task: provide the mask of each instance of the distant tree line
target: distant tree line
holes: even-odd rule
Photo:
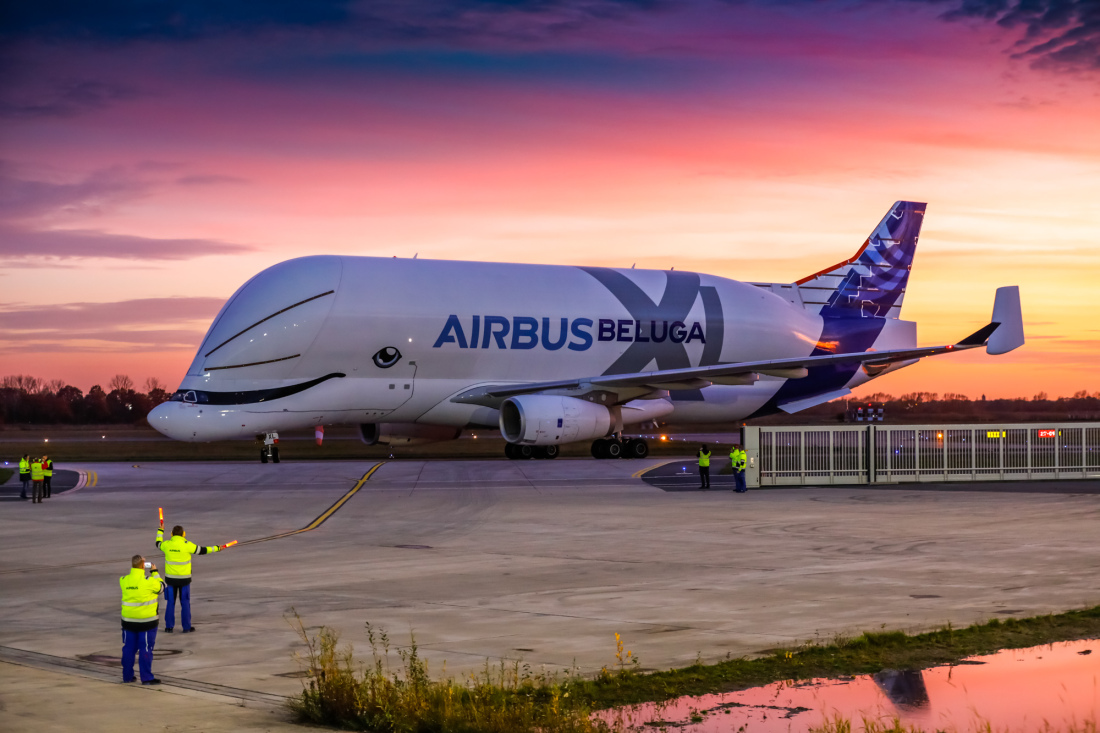
[[[111,379],[106,389],[99,385],[93,386],[86,394],[79,388],[66,384],[61,380],[43,380],[29,375],[14,375],[0,378],[0,425],[7,424],[122,424],[143,423],[153,407],[167,400],[170,395],[158,379],[151,377],[145,381],[142,390],[136,389],[132,379],[120,373]]]

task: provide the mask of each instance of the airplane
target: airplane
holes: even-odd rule
[[[465,429],[499,428],[509,458],[556,458],[562,444],[590,440],[595,458],[646,457],[649,449],[645,439],[624,437],[624,428],[663,422],[684,425],[739,421],[779,411],[793,413],[850,394],[853,388],[926,357],[984,347],[989,354],[1003,354],[1025,344],[1018,286],[997,288],[991,322],[954,344],[917,347],[916,323],[899,317],[927,204],[896,202],[853,256],[792,283],[743,282],[695,272],[321,255],[291,259],[266,269],[245,283],[224,305],[210,327],[177,392],[149,413],[149,424],[165,435],[181,441],[212,441],[254,436],[263,441],[260,459],[278,461],[278,432],[314,426],[352,424],[366,444],[398,445],[457,439]]]

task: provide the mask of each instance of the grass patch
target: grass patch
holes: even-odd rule
[[[0,468],[0,485],[5,484],[11,476],[15,473],[15,469],[5,468]]]
[[[396,651],[400,662],[392,668],[388,635],[366,624],[371,654],[370,664],[357,663],[350,645],[340,645],[338,633],[324,626],[315,635],[306,630],[296,613],[292,623],[306,647],[306,655],[300,659],[308,674],[308,684],[302,694],[290,702],[290,708],[304,721],[349,729],[393,733],[604,733],[614,730],[605,723],[592,719],[589,704],[570,694],[570,678],[559,680],[550,674],[532,673],[528,667],[517,662],[491,666],[487,661],[483,671],[460,680],[449,677],[439,680],[431,679],[427,662],[420,657],[414,637],[409,647]]]
[[[994,620],[961,629],[951,627],[911,636],[899,631],[868,631],[859,636],[775,651],[753,659],[742,658],[653,673],[639,672],[637,659],[616,634],[615,663],[590,679],[571,673],[532,673],[524,663],[486,665],[481,673],[459,680],[449,677],[432,681],[426,662],[420,658],[415,643],[397,652],[401,663],[391,668],[389,639],[368,625],[371,664],[356,663],[351,646],[340,646],[337,632],[323,627],[315,634],[308,633],[296,615],[293,622],[308,651],[302,660],[309,674],[307,688],[290,704],[301,720],[359,730],[393,733],[558,732],[627,731],[626,723],[592,720],[592,711],[648,702],[660,703],[680,696],[728,692],[780,681],[871,674],[887,669],[922,669],[1004,649],[1031,647],[1061,641],[1100,637],[1099,607],[1025,619]],[[858,728],[840,718],[821,729],[825,733],[849,733]],[[919,733],[906,728],[892,727],[866,728],[867,733]]]

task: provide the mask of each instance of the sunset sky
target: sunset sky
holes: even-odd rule
[[[996,397],[1100,390],[1100,8],[1094,0],[668,0],[245,1],[176,3],[130,0],[16,2],[0,9],[0,375],[24,373],[88,388],[121,371],[139,383],[154,375],[175,389],[214,314],[238,286],[262,268],[291,257],[322,253],[698,270],[736,279],[789,282],[852,255],[895,199],[929,202],[902,317],[918,321],[922,344],[954,342],[988,322],[996,286],[1020,284],[1028,345],[998,359],[979,352],[928,360],[872,383],[862,390],[958,392]]]

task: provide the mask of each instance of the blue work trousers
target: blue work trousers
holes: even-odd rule
[[[131,682],[134,678],[134,659],[136,654],[138,658],[140,678],[143,683],[154,679],[152,668],[153,652],[157,633],[157,629],[152,629],[145,631],[131,631],[123,629],[122,633],[123,645],[121,658],[124,682]]]
[[[182,628],[185,632],[191,629],[190,584],[176,587],[166,583],[165,588],[166,611],[165,616],[165,629],[173,629],[175,625],[175,603],[178,596],[180,603]]]
[[[744,470],[734,470],[735,486],[735,491],[739,492],[743,492],[747,491],[745,472]]]
[[[27,499],[27,491],[31,478],[31,473],[24,473],[20,474],[21,486],[21,499]]]

